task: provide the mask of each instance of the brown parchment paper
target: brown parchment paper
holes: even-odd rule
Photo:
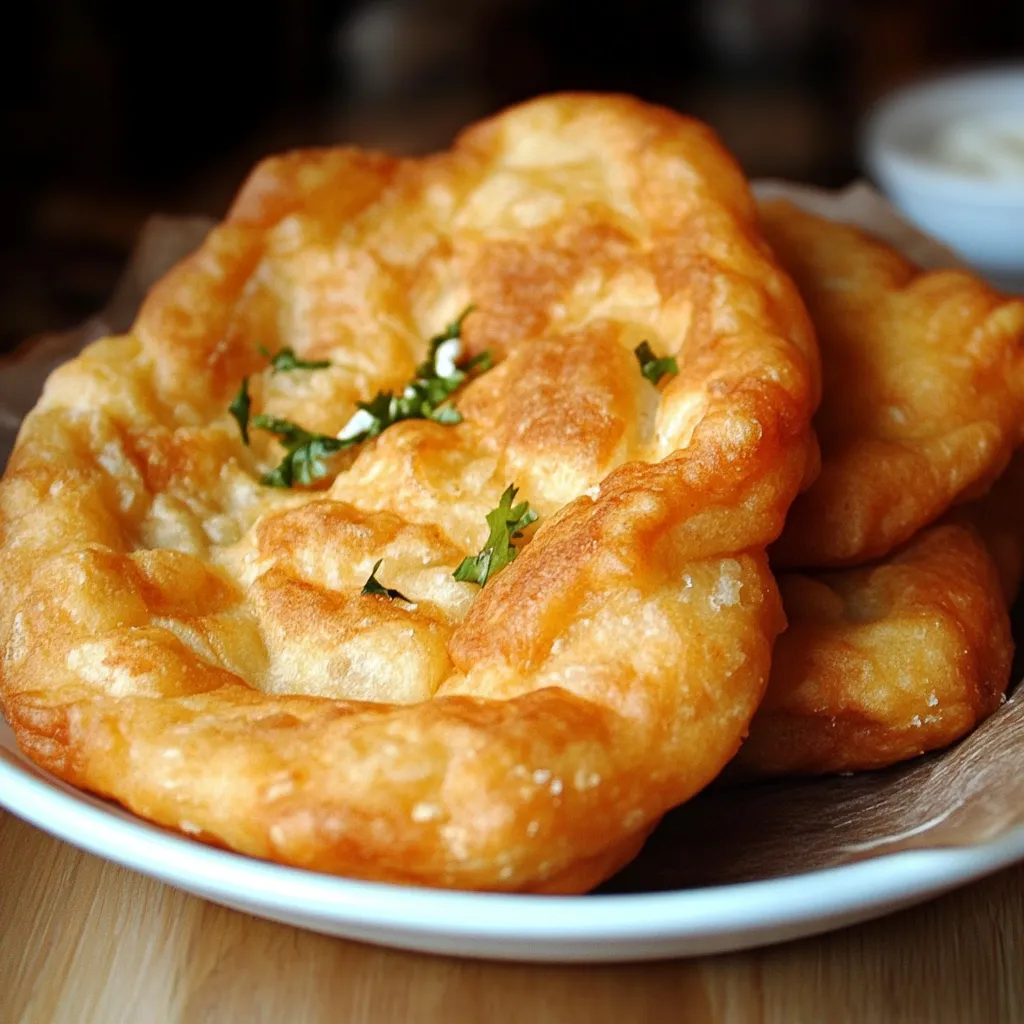
[[[956,747],[891,769],[848,776],[730,786],[717,784],[666,817],[639,857],[601,890],[619,892],[665,890],[768,878],[822,868],[902,850],[973,845],[991,841],[1024,826],[1024,686],[1016,686],[998,712]],[[201,241],[213,223],[205,218],[156,218],[147,223],[122,281],[107,308],[76,330],[33,339],[14,356],[0,362],[0,465],[5,464],[21,419],[34,404],[50,371],[94,339],[127,330],[148,287]],[[918,263],[929,267],[958,265],[958,257],[912,227],[874,190],[861,182],[837,193],[777,182],[762,182],[754,186],[759,198],[784,197],[822,215],[858,225],[887,239]],[[1015,635],[1024,640],[1024,610],[1017,608]],[[1022,668],[1016,665],[1013,678],[1020,679]]]

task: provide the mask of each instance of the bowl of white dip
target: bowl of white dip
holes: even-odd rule
[[[867,117],[862,140],[864,161],[881,188],[910,219],[955,250],[998,283],[1013,288],[1024,288],[1024,64],[961,73],[912,85],[885,97]]]

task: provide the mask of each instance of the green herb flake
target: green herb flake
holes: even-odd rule
[[[382,559],[378,559],[371,570],[371,574],[362,588],[361,595],[368,595],[383,596],[391,600],[397,599],[412,604],[411,600],[396,589],[384,587],[376,578],[376,574],[383,561]]]
[[[467,375],[474,372],[484,372],[492,369],[494,364],[492,355],[490,350],[486,350],[469,359],[462,368]]]
[[[656,387],[665,374],[679,374],[678,361],[673,357],[656,358],[648,342],[643,340],[634,351],[640,365],[642,375]]]
[[[330,471],[327,461],[329,456],[347,447],[351,443],[330,436],[308,431],[290,421],[273,416],[260,414],[252,418],[252,426],[274,434],[286,449],[286,454],[279,465],[260,479],[265,486],[288,488],[297,485],[308,486],[328,475]]]
[[[363,428],[350,434],[342,433],[347,442],[358,443],[376,436],[395,423],[412,419],[428,419],[443,425],[454,425],[462,422],[462,416],[450,400],[451,395],[474,373],[485,371],[493,367],[493,357],[489,351],[482,352],[460,365],[452,364],[451,368],[438,366],[442,345],[460,339],[463,322],[474,307],[470,306],[440,334],[430,340],[428,358],[417,367],[416,376],[399,395],[392,391],[381,391],[372,399],[366,402],[357,402],[357,408],[368,414],[369,420]]]
[[[245,445],[249,445],[249,421],[251,406],[251,399],[248,387],[249,381],[248,377],[243,377],[238,393],[229,406],[229,412],[238,424],[242,439]]]
[[[537,519],[537,515],[525,501],[512,505],[518,490],[511,484],[502,495],[498,507],[487,514],[486,518],[490,531],[487,541],[478,555],[465,558],[453,574],[455,579],[476,583],[483,587],[491,576],[499,571],[516,558],[518,551],[513,542],[521,537],[524,530]]]
[[[429,418],[435,422],[445,425],[453,425],[462,421],[461,413],[450,403],[446,403],[430,411]]]
[[[285,347],[275,354],[271,354],[264,346],[260,345],[257,350],[270,362],[273,373],[288,372],[299,370],[315,370],[327,368],[332,364],[329,360],[304,360],[297,357],[292,347]]]
[[[311,432],[289,421],[263,414],[252,417],[251,425],[275,434],[287,451],[280,464],[260,479],[264,485],[284,488],[311,484],[329,473],[328,459],[330,455],[374,437],[395,423],[411,419],[428,419],[446,426],[460,423],[463,418],[449,398],[473,373],[486,371],[493,366],[493,358],[487,350],[459,365],[452,359],[438,360],[443,344],[460,339],[463,321],[472,310],[471,305],[439,335],[430,340],[429,358],[417,368],[417,377],[399,394],[383,390],[368,401],[356,403],[358,411],[337,437]],[[290,347],[272,355],[260,345],[259,350],[270,361],[275,373],[301,369],[319,369],[330,365],[328,361],[306,361],[298,359]],[[248,443],[249,401],[246,379],[231,409],[241,427],[244,440]]]

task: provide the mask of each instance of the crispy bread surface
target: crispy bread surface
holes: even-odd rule
[[[23,429],[0,491],[0,626],[3,708],[25,752],[61,778],[119,801],[147,819],[261,858],[363,878],[476,889],[570,892],[588,889],[631,857],[661,814],[708,783],[735,752],[767,682],[772,643],[784,620],[764,548],[779,535],[789,503],[817,465],[810,419],[817,396],[816,348],[802,302],[758,236],[754,206],[740,172],[705,126],[626,98],[566,95],[530,102],[467,130],[447,154],[406,160],[346,148],[296,153],[262,162],[205,245],[153,289],[130,335],[102,340],[55,374]],[[459,425],[409,419],[341,456],[322,489],[276,490],[258,482],[283,454],[271,435],[255,430],[247,448],[226,407],[248,374],[254,409],[333,435],[378,388],[402,388],[426,353],[426,340],[472,303],[462,334],[469,353],[492,352],[498,365],[458,391]],[[485,515],[513,481],[541,518],[523,537],[520,556],[482,589],[451,574],[486,541]],[[657,388],[641,375],[633,349],[643,339],[680,366]],[[332,362],[325,370],[272,374],[256,345]],[[410,602],[360,592],[378,558],[380,580]]]
[[[768,689],[731,773],[748,775],[816,774],[880,768],[947,746],[966,735],[999,706],[1008,685],[1014,650],[1006,599],[1016,588],[1010,575],[1020,572],[1021,537],[1012,548],[1008,522],[989,508],[983,517],[989,525],[988,537],[966,523],[967,516],[926,529],[877,566],[811,574],[780,574],[779,579],[789,626],[777,642]],[[986,544],[991,537],[1003,557],[998,566]]]
[[[820,477],[794,504],[781,539],[771,550],[773,564],[782,567],[830,567],[863,563],[884,556],[957,503],[984,494],[1005,467],[1024,430],[1024,302],[1002,297],[974,275],[958,270],[921,272],[887,245],[851,227],[807,213],[782,200],[760,204],[761,227],[781,263],[796,281],[814,322],[821,349],[824,394],[814,422],[823,454]]]

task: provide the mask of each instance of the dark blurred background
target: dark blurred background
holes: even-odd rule
[[[857,176],[856,125],[867,106],[886,90],[927,72],[967,63],[1024,57],[1024,0],[633,0],[253,0],[246,4],[177,0],[166,7],[122,0],[25,0],[6,5],[1,46],[0,349],[39,332],[73,325],[100,307],[111,293],[142,223],[152,212],[222,214],[249,166],[264,153],[300,145],[351,142],[413,153],[445,145],[458,127],[513,100],[560,88],[623,90],[691,112],[713,124],[752,176],[775,175],[832,186]]]

